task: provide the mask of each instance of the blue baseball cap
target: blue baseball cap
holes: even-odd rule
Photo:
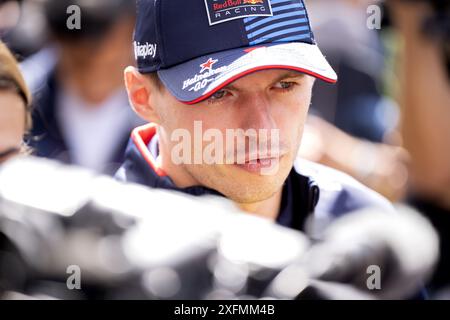
[[[305,73],[330,83],[337,82],[337,76],[321,52],[314,39],[306,8],[303,0],[137,0],[137,20],[134,35],[134,50],[138,68],[141,73],[149,73],[156,72],[165,86],[178,100],[188,104],[195,104],[208,98],[216,92],[239,78],[256,71],[270,69],[288,69]]]

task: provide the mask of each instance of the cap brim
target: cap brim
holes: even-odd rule
[[[189,104],[195,104],[208,98],[216,92],[234,81],[252,72],[269,69],[285,69],[292,70],[307,74],[330,83],[334,83],[338,80],[336,74],[323,55],[317,45],[302,43],[286,43],[235,49],[203,56],[170,68],[158,71],[159,77],[171,94],[180,101]]]

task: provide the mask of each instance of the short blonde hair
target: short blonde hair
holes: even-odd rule
[[[6,46],[5,44],[0,41],[0,90],[11,90],[17,93],[21,97],[24,102],[26,114],[25,122],[27,130],[29,130],[31,126],[31,94],[20,71],[17,60],[14,57],[11,52]]]

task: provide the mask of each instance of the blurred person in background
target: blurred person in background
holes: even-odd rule
[[[397,201],[405,198],[408,179],[407,165],[409,157],[407,152],[401,147],[397,137],[396,127],[398,123],[398,106],[384,94],[385,72],[393,73],[386,68],[386,56],[379,32],[371,29],[367,26],[367,7],[375,1],[359,0],[340,0],[336,1],[316,0],[307,2],[311,8],[311,21],[317,31],[316,38],[323,47],[324,54],[338,73],[340,79],[336,86],[330,87],[318,82],[314,89],[310,115],[306,125],[304,142],[300,152],[301,157],[330,166],[346,173],[393,201]]]
[[[29,128],[31,123],[29,107],[31,102],[31,96],[19,69],[17,62],[7,47],[0,41],[0,135],[0,163],[1,163],[24,150],[23,141],[23,137],[25,133]]]
[[[339,73],[339,83],[333,87],[324,86],[320,84],[314,88],[312,103],[312,108],[320,117],[334,125],[341,130],[355,137],[375,142],[384,142],[386,134],[395,127],[397,118],[396,104],[391,102],[383,93],[383,79],[386,66],[385,61],[386,57],[379,31],[375,29],[369,29],[367,22],[368,18],[367,7],[375,2],[367,0],[338,0],[334,1],[322,0],[310,1],[312,23],[317,31],[315,35],[318,42],[323,44],[324,52],[332,65]]]
[[[103,0],[78,1],[44,0],[43,8],[52,42],[42,50],[23,63],[23,71],[32,91],[34,98],[33,126],[31,132],[30,144],[37,156],[51,158],[92,169],[98,172],[113,174],[121,162],[131,129],[142,122],[130,109],[126,92],[123,85],[123,69],[133,61],[132,47],[128,44],[132,35],[134,20],[134,2],[126,0],[107,1]],[[70,16],[67,12],[67,8],[73,4],[80,7],[80,29],[70,29],[67,24]]]
[[[398,96],[401,107],[401,132],[404,146],[411,155],[410,176],[410,202],[426,215],[440,234],[441,242],[441,259],[430,285],[431,291],[435,293],[435,298],[450,299],[450,1],[397,1],[388,1],[392,22],[402,40],[403,45],[400,51],[398,59],[400,70],[400,90]]]
[[[432,293],[450,285],[450,150],[449,146],[450,136],[449,26],[449,1],[409,1],[389,0],[384,20],[389,14],[398,36],[390,39],[392,45],[403,47],[393,63],[401,66],[400,81],[389,83],[382,76],[383,69],[393,75],[389,76],[395,79],[395,70],[386,70],[383,61],[389,58],[383,51],[376,30],[370,30],[366,24],[368,6],[374,4],[383,5],[380,1],[351,0],[332,1],[319,0],[311,2],[311,18],[318,28],[317,37],[334,68],[339,71],[340,81],[336,87],[326,87],[319,83],[314,93],[312,108],[317,112],[308,120],[301,156],[342,170],[394,201],[407,200],[425,214],[441,235],[441,260],[430,286]],[[399,123],[395,121],[395,110],[392,103],[383,103],[381,84],[384,80],[388,90],[399,103]],[[389,37],[390,28],[382,28],[383,36]],[[450,298],[450,289],[441,297]],[[320,15],[314,14],[315,10],[320,11]],[[325,6],[327,10],[319,10]]]
[[[0,38],[14,54],[17,60],[21,62],[31,55],[39,51],[45,43],[47,35],[45,24],[45,20],[42,8],[42,0],[0,0]]]

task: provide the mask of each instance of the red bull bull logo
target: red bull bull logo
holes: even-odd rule
[[[251,5],[259,4],[263,4],[263,0],[243,0],[243,4],[253,4]]]

